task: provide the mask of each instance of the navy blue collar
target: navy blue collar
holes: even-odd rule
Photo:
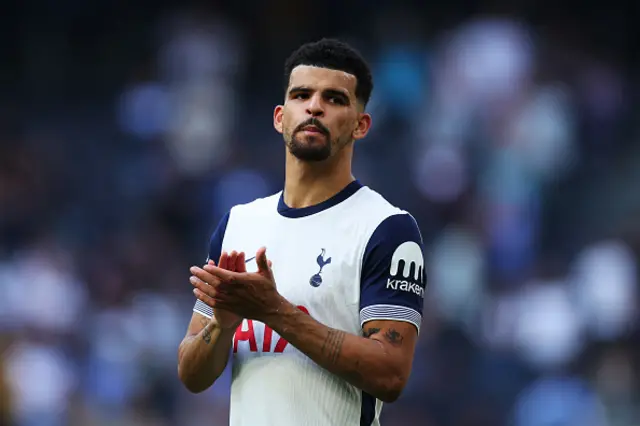
[[[354,180],[334,196],[318,204],[301,208],[292,208],[286,205],[284,201],[284,191],[281,193],[278,204],[277,210],[280,215],[289,218],[299,218],[309,216],[321,212],[334,206],[344,201],[357,192],[363,185],[358,180]]]

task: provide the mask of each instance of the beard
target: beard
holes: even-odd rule
[[[331,142],[328,138],[324,141],[313,144],[312,143],[303,141],[295,137],[292,137],[287,144],[289,151],[292,155],[300,160],[307,162],[320,162],[328,159],[331,155]]]
[[[291,134],[284,138],[290,153],[297,158],[303,161],[310,162],[318,162],[326,160],[331,156],[333,144],[329,130],[318,120],[314,118],[310,118],[297,126]],[[316,137],[324,136],[324,141],[305,141],[298,138],[295,135],[299,134],[305,126],[316,126],[322,134]]]

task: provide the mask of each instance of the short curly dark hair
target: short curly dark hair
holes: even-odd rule
[[[284,81],[285,93],[288,87],[292,70],[299,65],[303,65],[316,66],[346,72],[356,77],[356,97],[363,106],[366,106],[370,99],[373,88],[373,80],[369,65],[358,51],[346,43],[335,39],[323,38],[321,40],[304,44],[292,53],[286,60],[284,70]]]

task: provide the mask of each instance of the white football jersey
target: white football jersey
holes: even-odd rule
[[[281,192],[269,197],[233,207],[219,224],[211,239],[209,258],[218,261],[221,252],[242,251],[247,255],[247,271],[257,271],[254,255],[261,246],[267,247],[267,258],[271,260],[278,291],[291,302],[320,322],[328,326],[361,336],[364,323],[373,320],[394,320],[410,322],[419,330],[421,321],[426,279],[421,235],[413,217],[392,205],[376,192],[355,180],[333,198],[314,206],[297,209],[286,206]],[[346,426],[379,425],[382,402],[320,367],[268,327],[258,321],[244,320],[235,333],[233,345],[230,426]],[[193,310],[208,317],[212,316],[212,309],[198,300]]]

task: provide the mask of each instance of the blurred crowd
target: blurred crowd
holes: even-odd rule
[[[187,268],[205,261],[209,235],[229,207],[282,189],[284,144],[271,125],[272,107],[283,100],[283,60],[298,44],[325,36],[341,37],[361,50],[371,63],[376,88],[369,108],[374,118],[372,133],[356,147],[355,176],[416,217],[425,238],[429,278],[424,322],[409,384],[401,399],[383,410],[383,425],[470,426],[636,426],[640,424],[639,256],[640,252],[640,137],[638,124],[640,67],[632,55],[640,46],[640,35],[622,2],[594,3],[476,2],[355,1],[295,2],[179,2],[141,0],[134,6],[121,2],[14,2],[4,27],[7,55],[0,68],[13,84],[2,89],[0,124],[0,426],[116,425],[121,426],[225,425],[228,420],[228,372],[210,391],[191,396],[177,380],[177,346],[184,335],[194,304]]]

